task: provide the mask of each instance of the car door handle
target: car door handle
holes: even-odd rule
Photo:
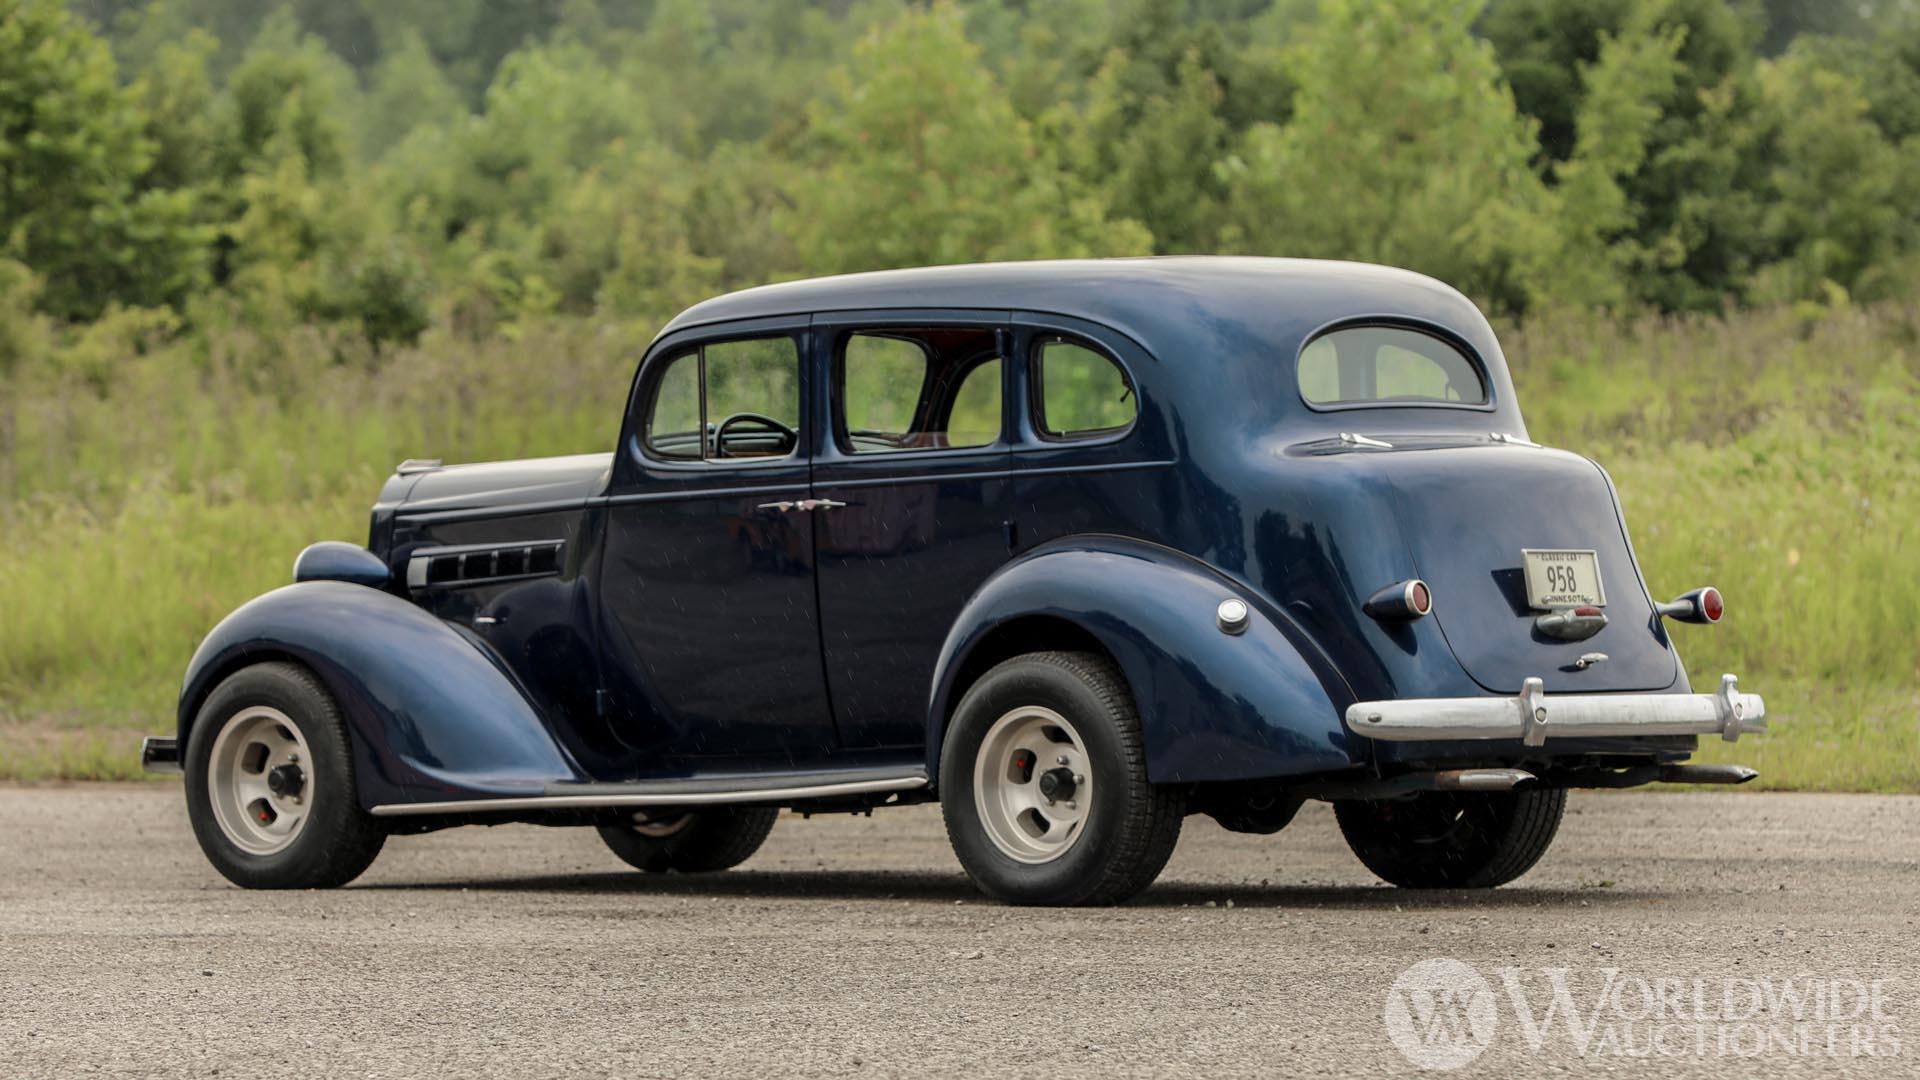
[[[782,501],[759,504],[755,509],[764,510],[774,510],[779,512],[824,510],[842,508],[849,504],[831,499],[815,499],[809,498],[795,501]]]

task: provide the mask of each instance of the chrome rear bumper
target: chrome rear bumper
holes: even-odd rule
[[[1542,746],[1550,735],[1558,738],[1717,734],[1730,743],[1745,733],[1765,730],[1765,704],[1760,696],[1738,691],[1735,675],[1723,675],[1717,694],[1633,694],[1545,695],[1541,678],[1527,678],[1520,693],[1514,697],[1436,698],[1356,702],[1345,713],[1346,726],[1356,734],[1383,741],[1417,741],[1519,739],[1527,746]]]

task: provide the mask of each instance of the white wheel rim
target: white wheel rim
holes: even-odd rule
[[[207,776],[208,792],[214,817],[227,839],[249,855],[270,855],[285,849],[298,837],[313,810],[312,756],[300,730],[282,711],[264,706],[250,706],[228,717],[214,739]]]
[[[1007,712],[992,725],[983,740],[975,761],[974,786],[975,806],[987,836],[999,851],[1018,862],[1037,865],[1058,859],[1077,843],[1085,829],[1094,792],[1094,779],[1083,739],[1061,714],[1041,706],[1023,706]]]

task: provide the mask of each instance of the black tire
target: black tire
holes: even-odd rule
[[[778,818],[778,809],[757,807],[721,807],[690,812],[651,828],[661,830],[650,834],[635,824],[609,824],[598,826],[599,834],[612,852],[634,868],[651,873],[703,873],[727,870],[747,860],[762,846]]]
[[[1400,800],[1337,802],[1334,816],[1352,851],[1373,873],[1391,884],[1409,888],[1490,888],[1510,882],[1528,871],[1548,849],[1559,827],[1566,801],[1565,788],[1535,788],[1509,792],[1431,792]]]
[[[939,780],[944,819],[952,846],[969,877],[986,895],[1011,904],[1102,905],[1122,902],[1149,886],[1164,867],[1177,843],[1186,806],[1183,790],[1149,783],[1139,720],[1130,692],[1117,669],[1101,655],[1073,652],[1041,652],[1010,659],[990,670],[966,690],[944,739]],[[1033,705],[1053,710],[1071,723],[1085,745],[1086,763],[1093,776],[1093,792],[1078,839],[1048,862],[1023,862],[1006,853],[989,833],[976,798],[976,761],[991,728],[1014,710]]]
[[[197,714],[190,730],[184,764],[186,796],[190,821],[203,852],[218,871],[235,885],[256,889],[328,888],[343,885],[360,875],[374,860],[384,843],[386,832],[359,806],[349,736],[336,702],[310,670],[292,663],[272,662],[253,665],[234,673],[216,687]],[[311,754],[303,763],[305,820],[286,847],[268,854],[251,853],[229,836],[215,814],[209,782],[212,750],[223,728],[258,706],[278,710],[296,728]]]

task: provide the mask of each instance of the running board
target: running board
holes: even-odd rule
[[[925,769],[895,767],[747,776],[710,777],[623,783],[549,784],[540,795],[496,797],[450,801],[390,804],[371,807],[372,815],[384,816],[663,806],[697,806],[748,803],[777,803],[919,789],[928,786],[929,778]]]

